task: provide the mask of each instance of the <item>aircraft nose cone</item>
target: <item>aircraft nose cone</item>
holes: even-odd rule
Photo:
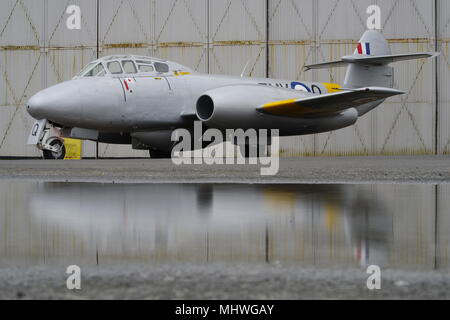
[[[52,120],[56,122],[65,120],[68,118],[66,117],[73,118],[78,111],[77,107],[79,96],[76,87],[74,88],[71,82],[64,82],[43,90],[37,93],[29,99],[27,106],[28,113],[34,118],[38,120],[45,119]]]
[[[31,97],[28,102],[27,106],[27,110],[30,115],[34,118],[38,120],[45,118],[48,110],[47,111],[46,105],[47,105],[44,97],[42,93],[40,92]]]

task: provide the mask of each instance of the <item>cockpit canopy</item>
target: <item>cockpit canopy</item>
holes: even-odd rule
[[[130,55],[114,55],[101,58],[88,64],[76,77],[99,77],[110,76],[131,75],[135,76],[144,75],[158,75],[173,72],[193,72],[189,68],[170,61],[166,61],[151,57]]]

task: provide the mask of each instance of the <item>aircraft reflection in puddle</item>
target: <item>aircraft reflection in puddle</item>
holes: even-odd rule
[[[64,256],[97,257],[101,263],[111,259],[125,260],[207,262],[223,261],[234,262],[271,262],[313,264],[376,264],[385,265],[389,258],[390,231],[392,227],[392,215],[382,202],[373,197],[373,187],[329,185],[230,185],[136,184],[40,183],[38,189],[30,195],[30,213],[35,225],[46,229],[46,236],[52,239],[52,255],[60,257]]]

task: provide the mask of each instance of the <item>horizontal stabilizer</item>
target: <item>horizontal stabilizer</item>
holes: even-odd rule
[[[342,60],[337,60],[339,61],[334,61],[316,64],[308,65],[305,66],[305,71],[306,71],[314,69],[325,69],[341,67],[347,67],[348,65],[348,63]]]
[[[341,60],[329,62],[310,65],[305,66],[305,70],[318,69],[322,69],[348,66],[348,64],[354,63],[354,64],[377,65],[385,65],[396,62],[419,59],[428,58],[432,58],[436,57],[441,54],[437,52],[429,52],[427,53],[415,53],[411,54],[389,55],[368,56],[362,55],[352,55],[343,57]]]
[[[296,99],[285,100],[267,103],[257,108],[258,112],[275,115],[291,117],[320,117],[338,113],[344,110],[360,106],[371,102],[380,101],[392,96],[404,94],[404,92],[390,88],[372,87],[367,87],[350,91],[346,91],[320,95],[308,96]]]

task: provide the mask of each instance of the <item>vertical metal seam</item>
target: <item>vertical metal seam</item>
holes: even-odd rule
[[[111,28],[114,23],[117,16],[125,0],[122,0],[118,7],[117,8],[115,13],[106,31],[102,40],[102,42],[105,42],[106,38],[109,33]]]
[[[48,0],[44,0],[43,11],[43,16],[44,22],[42,25],[43,43],[41,48],[41,52],[44,47],[44,54],[46,55],[46,59],[44,59],[43,65],[41,69],[44,77],[44,86],[47,87],[48,85],[48,77],[47,70],[48,58],[46,53],[45,52],[45,48],[48,44],[47,39],[47,30],[46,25],[48,17],[47,18],[48,6]]]
[[[153,0],[152,3],[152,16],[153,20],[152,27],[152,49],[153,55],[156,55],[157,51],[156,34],[156,0]]]
[[[39,53],[38,59],[37,59],[33,69],[29,78],[27,82],[21,97],[15,106],[16,108],[9,122],[4,134],[1,142],[0,143],[0,149],[2,148],[6,139],[13,122],[17,114],[20,109],[20,106],[27,90],[29,86],[41,59],[41,57],[42,53]],[[6,68],[5,70],[5,76],[6,74]],[[12,90],[12,88],[9,89]]]
[[[41,59],[42,52],[39,52],[39,55],[34,66],[30,76],[26,84],[23,92],[20,98],[17,98],[10,82],[7,75],[6,68],[4,68],[4,75],[5,83],[9,88],[14,103],[15,109],[13,114],[9,120],[4,134],[0,143],[0,149],[2,148],[14,121],[20,109],[21,105],[32,79]],[[27,19],[35,35],[37,41],[37,45],[40,46],[41,40],[34,25],[33,24],[24,4],[19,0],[15,4],[4,27],[2,31],[2,35],[7,26],[11,20],[12,15],[15,9],[18,2],[20,3]],[[45,1],[44,4],[45,7]]]
[[[403,110],[407,110],[406,111],[411,118],[411,123],[423,145],[426,147],[420,133],[416,127],[415,121],[412,115],[407,106],[408,100],[412,92],[415,87],[419,77],[421,75],[425,62],[424,60],[421,64],[419,71],[418,71],[414,80],[412,84],[403,101],[403,103],[399,111],[394,118],[394,120],[386,138],[383,144],[383,146],[381,150],[381,153],[383,153],[398,123],[398,121]]]
[[[381,151],[383,153],[394,131],[397,126],[401,113],[405,110],[406,111],[410,121],[417,136],[424,149],[423,151],[426,153],[433,153],[433,149],[436,149],[432,142],[431,150],[428,148],[423,138],[414,115],[409,109],[408,105],[408,99],[412,92],[418,79],[422,72],[425,62],[425,60],[420,66],[420,68],[417,73],[414,81],[412,86],[409,90],[407,94],[399,111],[394,118],[394,120],[387,136],[384,141]],[[424,21],[417,8],[416,3],[412,0],[409,1],[409,2],[421,21],[429,38],[431,35],[431,33]],[[389,16],[384,25],[385,26],[395,10],[398,3],[398,0],[394,5],[389,13]],[[434,135],[435,133],[431,134]]]
[[[319,32],[318,2],[313,0],[312,14],[313,16],[312,29],[313,38],[311,39],[313,47],[309,49],[308,55],[305,60],[302,70],[306,64],[309,58],[310,53],[313,51],[313,63],[317,63],[318,57],[318,52],[321,48],[320,47],[320,41],[318,32]],[[317,156],[318,152],[318,143],[319,137],[316,133],[312,137],[312,152],[313,156]],[[318,70],[313,70],[313,74],[312,76],[314,80],[317,80],[318,74]]]
[[[99,49],[100,39],[99,41],[100,32],[99,27],[100,29],[99,23],[100,17],[99,13],[100,5],[100,0],[96,0],[96,56],[97,60],[99,58],[99,54],[100,48]],[[95,150],[96,154],[96,159],[99,159],[99,142],[100,141],[96,140]]]
[[[190,17],[191,20],[200,37],[202,37],[204,36],[202,31],[195,18],[193,13],[192,12],[191,7],[187,4],[186,0],[183,0],[183,2],[184,4],[189,17]]]
[[[439,110],[439,65],[440,61],[438,57],[434,62],[435,84],[435,153],[436,155],[440,153],[439,147],[440,141],[440,133]],[[438,16],[439,10],[438,11],[439,1],[435,0],[434,5],[435,35],[435,51],[438,52],[439,50],[439,24],[440,20]]]
[[[434,269],[437,270],[439,266],[438,264],[439,246],[439,232],[438,234],[439,227],[439,223],[438,225],[439,219],[439,186],[437,183],[434,188],[435,203],[435,207],[434,228]]]
[[[266,35],[265,33],[266,41],[266,49],[265,51],[266,55],[266,59],[265,74],[266,78],[269,78],[270,74],[269,70],[270,66],[269,55],[270,54],[269,45],[270,29],[269,12],[270,0],[266,0],[265,6],[266,4],[266,17],[265,15],[266,21]]]
[[[99,5],[100,0],[96,0],[96,56],[97,60],[99,57],[99,53],[100,49],[99,46],[100,42],[99,38],[100,34],[99,25],[99,20],[100,18],[99,13],[100,3]]]
[[[210,71],[210,35],[210,0],[206,0],[206,24],[207,32],[206,45],[207,51],[206,60],[207,58],[206,65],[206,70],[209,75]]]

